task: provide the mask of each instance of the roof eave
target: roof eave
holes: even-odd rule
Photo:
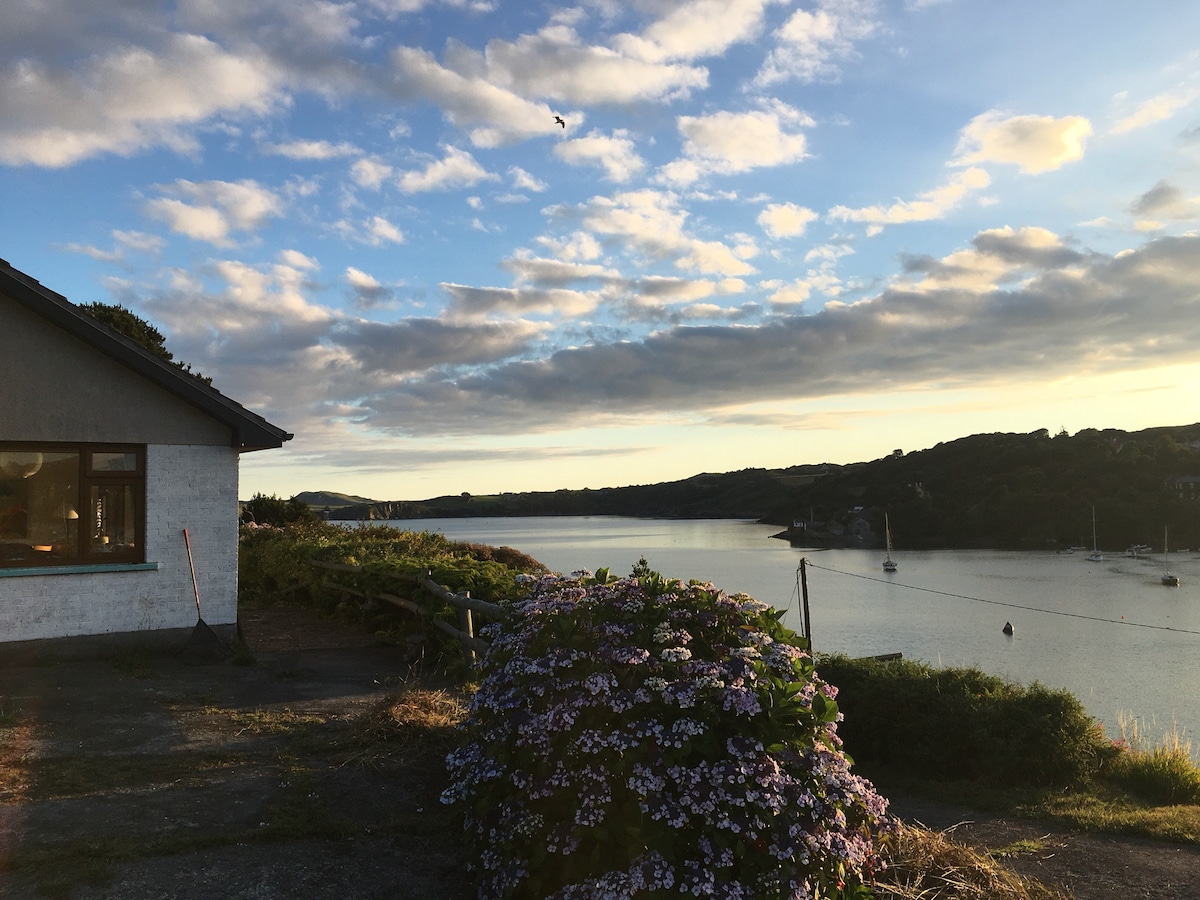
[[[84,312],[64,297],[0,259],[0,288],[17,302],[128,368],[229,427],[232,433],[233,446],[241,452],[279,448],[294,435],[277,427],[177,366],[155,355],[137,343]]]

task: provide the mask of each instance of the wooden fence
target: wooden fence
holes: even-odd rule
[[[439,618],[433,617],[433,611],[419,603],[387,591],[371,591],[333,581],[325,583],[330,589],[371,602],[381,601],[416,614],[429,623],[456,639],[462,644],[467,665],[474,665],[480,655],[486,654],[490,644],[475,635],[474,618],[476,614],[486,619],[499,620],[508,614],[500,605],[471,597],[469,592],[456,594],[425,575],[409,576],[396,573],[380,573],[360,566],[312,561],[309,565],[324,571],[357,575],[369,574],[382,579],[410,585],[415,584],[433,596],[454,606],[458,612],[458,626]]]
[[[433,611],[417,602],[386,591],[369,591],[334,581],[326,582],[326,586],[333,590],[371,602],[382,601],[415,614],[460,642],[468,665],[474,665],[479,656],[487,654],[490,644],[475,635],[474,614],[490,620],[500,620],[509,614],[501,605],[471,597],[469,592],[456,594],[425,575],[412,576],[372,571],[363,566],[310,561],[311,566],[319,570],[357,575],[372,574],[376,577],[410,585],[415,584],[433,596],[455,606],[458,612],[458,626],[439,618],[433,617]],[[807,588],[805,583],[803,593],[803,616],[805,636],[811,648]],[[869,658],[882,661],[902,659],[902,653],[896,652],[877,655]]]

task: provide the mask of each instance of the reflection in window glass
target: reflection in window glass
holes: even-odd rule
[[[95,553],[108,553],[127,552],[134,549],[136,540],[135,526],[136,514],[133,488],[128,485],[117,484],[111,485],[100,484],[91,486],[89,512],[89,551]]]
[[[78,511],[75,507],[78,496],[79,456],[78,452],[46,452],[0,451],[0,562],[15,565],[36,565],[72,559],[78,555]]]
[[[132,452],[98,452],[91,452],[91,471],[96,472],[132,472],[137,470],[137,454]]]

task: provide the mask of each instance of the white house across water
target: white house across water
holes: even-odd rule
[[[101,639],[182,644],[197,623],[196,587],[204,622],[218,634],[232,636],[237,622],[238,469],[240,453],[278,448],[292,436],[97,320],[0,259],[0,654],[53,642],[53,648],[88,647]],[[187,529],[194,565],[190,565],[183,530]]]

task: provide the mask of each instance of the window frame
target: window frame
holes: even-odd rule
[[[146,445],[124,443],[0,441],[0,452],[57,454],[72,453],[78,454],[78,467],[74,481],[74,508],[78,517],[72,521],[74,553],[36,561],[0,558],[0,570],[64,567],[108,563],[133,564],[145,562],[146,499]],[[128,488],[132,507],[132,544],[129,548],[106,550],[93,549],[93,531],[87,526],[96,519],[90,514],[92,490]],[[121,470],[97,469],[93,463],[94,454],[115,454],[132,455],[133,468]]]

